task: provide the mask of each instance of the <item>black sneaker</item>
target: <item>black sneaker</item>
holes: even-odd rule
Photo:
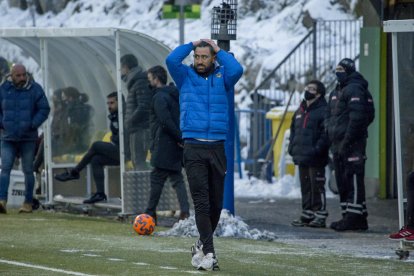
[[[326,220],[325,218],[315,217],[308,225],[309,227],[320,228],[325,228],[326,226]]]
[[[83,203],[87,204],[91,204],[102,201],[106,201],[107,200],[107,196],[103,193],[95,193],[95,194],[90,197],[90,198],[83,201]]]
[[[56,175],[55,176],[54,178],[59,181],[64,182],[72,180],[79,179],[80,177],[79,173],[78,172],[74,170],[69,170],[71,171],[67,171],[64,173]]]

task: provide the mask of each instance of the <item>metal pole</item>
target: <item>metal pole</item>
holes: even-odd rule
[[[313,70],[312,74],[314,80],[315,79],[317,78],[316,70],[317,70],[317,34],[317,22],[315,19],[313,22]]]
[[[178,44],[183,45],[184,43],[184,28],[185,24],[184,11],[184,4],[181,0],[181,3],[179,5],[180,9],[179,16],[179,39],[180,43]]]
[[[45,179],[47,184],[46,203],[52,203],[53,199],[53,180],[52,161],[51,142],[52,144],[51,137],[51,117],[49,116],[46,122],[46,126],[44,128],[44,153]],[[51,99],[52,97],[49,92],[49,77],[48,70],[49,72],[48,59],[48,51],[47,42],[45,38],[40,38],[40,46],[41,68],[43,80],[43,88],[48,98]]]
[[[398,203],[399,217],[399,226],[401,229],[404,225],[403,187],[402,163],[401,140],[401,131],[400,114],[399,91],[398,61],[397,42],[397,33],[392,33],[392,53],[393,75],[393,98],[394,104],[395,138],[396,156],[397,184]],[[402,247],[402,241],[401,244]]]
[[[234,151],[235,129],[235,121],[234,114],[235,110],[234,103],[234,87],[228,94],[228,115],[229,119],[228,124],[229,124],[229,128],[225,145],[225,149],[227,161],[227,170],[226,174],[224,187],[223,208],[227,210],[232,214],[235,215],[234,206]],[[218,40],[217,44],[222,50],[229,51],[230,49],[230,40]]]
[[[121,200],[122,211],[121,209],[122,214],[125,214],[125,199],[126,197],[124,193],[124,182],[125,164],[125,160],[124,147],[125,149],[124,140],[124,135],[125,135],[124,131],[123,108],[121,76],[121,66],[120,62],[121,56],[120,37],[118,29],[115,33],[115,50],[116,58],[116,76],[117,90],[118,104],[119,132],[120,142],[119,140],[120,146],[120,175],[122,202]]]
[[[35,9],[35,4],[33,0],[28,0],[27,3],[29,7],[30,14],[32,18],[32,26],[35,27],[36,27]]]

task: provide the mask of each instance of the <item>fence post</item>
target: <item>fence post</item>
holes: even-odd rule
[[[317,40],[317,20],[314,20],[313,23],[313,65],[312,69],[313,69],[312,75],[313,79],[316,79],[317,77]]]
[[[258,161],[255,156],[257,152],[258,148],[258,130],[259,120],[258,116],[259,114],[258,110],[259,106],[258,97],[258,93],[257,88],[254,92],[253,97],[253,106],[254,110],[253,117],[254,115],[253,134],[252,140],[253,149],[252,153],[253,163],[253,175],[256,176],[258,175]]]

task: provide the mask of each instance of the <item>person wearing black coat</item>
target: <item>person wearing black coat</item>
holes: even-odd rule
[[[328,214],[326,210],[325,175],[325,167],[328,162],[328,156],[329,144],[325,129],[325,120],[327,108],[327,103],[325,99],[325,86],[319,80],[313,80],[307,83],[304,94],[304,99],[295,113],[290,128],[290,141],[288,150],[293,159],[294,163],[298,166],[301,187],[302,201],[302,213],[299,219],[293,221],[292,226],[299,226],[325,227]]]
[[[95,141],[90,147],[79,163],[72,169],[61,174],[55,175],[55,179],[59,181],[64,182],[80,178],[80,172],[89,164],[91,164],[93,177],[96,185],[96,193],[92,195],[89,199],[84,200],[83,203],[90,204],[102,201],[106,201],[107,197],[104,190],[104,166],[116,166],[120,165],[120,141],[119,128],[118,105],[118,96],[116,91],[107,95],[107,104],[109,113],[108,118],[110,122],[111,138],[111,142]],[[124,144],[128,144],[128,136],[124,134]],[[128,149],[125,150],[126,159],[129,159]]]
[[[186,219],[189,215],[189,206],[187,192],[182,173],[182,167],[183,149],[181,133],[179,126],[180,109],[179,108],[179,93],[176,87],[172,85],[166,85],[167,79],[167,74],[165,69],[161,66],[156,66],[148,69],[148,77],[153,93],[150,117],[152,145],[151,146],[151,164],[153,167],[150,178],[151,184],[150,198],[145,213],[150,214],[156,221],[156,209],[165,183],[168,177],[176,191],[181,211],[179,219]]]
[[[133,165],[136,170],[148,170],[146,159],[150,144],[149,137],[149,117],[152,94],[150,90],[146,72],[139,66],[137,58],[131,54],[127,54],[121,57],[121,76],[126,85],[128,91],[126,107],[126,130],[130,136],[130,151]]]
[[[365,199],[365,191],[364,176],[366,155],[365,150],[368,133],[367,129],[374,116],[373,104],[372,99],[368,91],[368,83],[360,73],[355,70],[355,64],[351,59],[345,58],[339,62],[336,68],[336,73],[338,81],[336,88],[331,94],[329,98],[329,105],[327,119],[327,129],[333,155],[335,174],[340,200],[340,204],[342,212],[342,219],[332,223],[330,227],[336,231],[353,230],[368,230],[367,215],[367,211]]]

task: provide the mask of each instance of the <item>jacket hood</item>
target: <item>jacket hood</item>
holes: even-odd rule
[[[368,83],[362,75],[358,72],[353,72],[345,79],[344,83],[341,84],[341,87],[344,87],[350,84],[358,84],[365,88],[366,90],[368,87]]]
[[[173,98],[174,100],[178,102],[179,100],[179,92],[175,85],[173,83],[169,83],[171,84],[165,86],[161,88],[155,89],[154,91],[154,95],[158,93],[163,93],[167,94]]]
[[[29,90],[32,86],[33,82],[33,78],[30,73],[28,76],[27,80],[25,84],[22,88],[16,88],[11,77],[11,75],[8,75],[5,82],[4,81],[4,86],[7,90],[14,86],[15,89],[22,90]]]
[[[135,66],[137,67],[132,68],[128,73],[125,81],[128,87],[138,79],[141,78],[145,77],[146,79],[146,75],[144,76],[142,75],[143,71],[143,69],[139,66]]]

